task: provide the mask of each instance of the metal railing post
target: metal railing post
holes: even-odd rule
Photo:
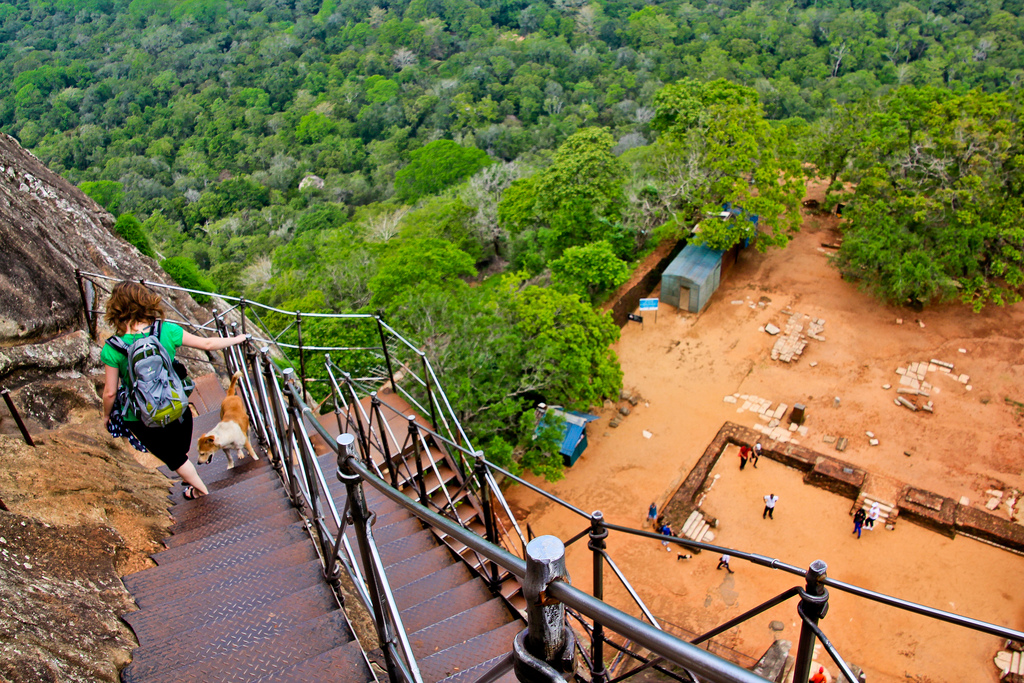
[[[385,423],[380,407],[381,402],[376,392],[370,392],[371,406],[371,417],[376,414],[378,425],[381,425],[380,430],[380,442],[384,457],[384,463],[388,468],[390,474],[391,484],[394,488],[399,489],[398,476],[398,468],[397,463],[393,461],[387,436],[387,432],[383,427]]]
[[[2,396],[21,433],[26,444],[35,448],[34,442],[17,409],[10,396],[8,389],[4,388],[0,393]]]
[[[603,601],[603,577],[604,555],[608,531],[604,524],[602,511],[594,511],[591,516],[591,527],[589,537],[588,548],[592,551],[593,565],[593,596],[597,599]],[[603,625],[597,620],[593,621],[591,656],[591,683],[605,683],[608,679],[608,675],[603,658]]]
[[[96,334],[96,326],[91,307],[86,290],[84,281],[80,269],[76,268],[75,273],[79,291],[83,302],[83,308],[88,330],[91,338],[95,340]]]
[[[283,472],[285,476],[286,489],[293,504],[301,510],[303,506],[295,469],[295,461],[297,456],[293,451],[295,444],[293,418],[293,413],[282,404],[280,408],[282,415],[281,423],[285,428],[286,440],[282,455]],[[293,368],[287,368],[282,371],[285,386],[295,381]],[[295,402],[295,395],[289,394],[289,406]]]
[[[384,657],[390,681],[400,681],[399,670],[393,659],[391,649],[386,645],[390,639],[390,630],[378,579],[372,575],[375,567],[369,541],[369,529],[372,519],[367,506],[361,478],[349,465],[350,459],[349,449],[339,449],[337,479],[346,485],[349,512],[351,517],[363,565],[367,573],[367,582],[382,653]]]
[[[826,616],[828,609],[828,591],[824,583],[827,577],[827,564],[821,560],[816,560],[811,563],[806,576],[806,588],[800,591],[800,601],[796,607],[803,622],[799,638],[793,677],[794,683],[807,683],[810,673],[816,640],[815,630],[806,622],[814,623],[815,628],[819,620]]]
[[[416,419],[415,415],[408,415],[408,427],[409,439],[411,439],[414,445],[414,450],[417,482],[413,482],[414,488],[418,488],[419,502],[425,507],[429,507],[429,501],[426,491],[426,486],[422,462],[423,455],[419,438],[418,428],[415,421]],[[418,481],[418,487],[415,485]]]
[[[431,423],[435,432],[439,432],[434,399],[430,381],[430,373],[428,367],[426,355],[420,351],[420,356],[422,363],[424,375],[424,382],[427,394],[427,400],[430,410]]]
[[[483,510],[487,541],[495,545],[501,545],[497,536],[493,510],[491,504],[491,498],[487,475],[487,468],[482,451],[476,451],[475,474],[480,486],[478,493]],[[492,592],[499,593],[501,584],[498,565],[492,561],[490,575],[488,579]]]
[[[300,387],[303,400],[308,400],[308,395],[306,391],[306,380],[305,357],[302,339],[301,312],[295,312],[296,322],[297,341],[299,356],[301,385]]]
[[[376,320],[382,348],[388,372],[388,376],[391,383],[393,393],[397,394],[397,388],[392,367],[392,364],[385,336],[383,325],[379,315],[374,317]]]
[[[548,587],[555,582],[570,583],[565,564],[565,545],[556,537],[545,534],[528,543],[526,555],[526,572],[523,584],[523,589],[527,604],[527,628],[516,637],[513,644],[514,668],[518,680],[530,683],[550,682],[565,680],[564,674],[571,671],[575,654],[575,638],[565,619],[565,605],[548,594]]]

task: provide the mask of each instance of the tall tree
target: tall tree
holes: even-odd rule
[[[689,196],[682,199],[693,217],[720,212],[724,203],[743,207],[747,215],[757,215],[761,221],[756,225],[741,214],[724,221],[706,221],[695,241],[723,250],[749,238],[759,249],[785,245],[791,232],[800,228],[799,204],[803,191],[799,160],[784,128],[773,126],[766,120],[756,90],[720,79],[707,83],[684,79],[659,91],[655,97],[656,113],[651,125],[663,134],[659,143],[671,155],[681,160],[694,174]]]

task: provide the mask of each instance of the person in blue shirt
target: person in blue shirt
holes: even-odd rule
[[[192,415],[190,410],[185,411],[181,420],[162,427],[148,427],[136,416],[130,404],[124,414],[124,426],[155,456],[181,477],[186,485],[183,494],[186,499],[191,500],[207,494],[208,490],[188,456],[192,440]],[[141,283],[123,280],[114,287],[107,303],[105,320],[128,346],[149,333],[150,326],[164,315],[160,296]],[[182,346],[209,351],[220,350],[246,341],[246,335],[231,337],[200,337],[185,331],[175,323],[165,322],[161,324],[160,341],[173,361],[178,348]],[[110,345],[105,343],[100,357],[106,369],[103,397],[103,421],[109,422],[120,382],[128,382],[128,358]]]

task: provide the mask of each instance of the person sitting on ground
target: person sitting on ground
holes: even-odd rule
[[[162,427],[149,427],[134,413],[130,397],[123,415],[124,425],[148,450],[182,478],[185,485],[183,495],[188,501],[207,494],[208,490],[188,456],[192,441],[193,421],[191,411],[186,407],[180,419]],[[107,303],[105,320],[128,346],[139,339],[149,335],[151,326],[164,315],[160,296],[141,283],[123,280],[114,287]],[[184,346],[207,351],[221,350],[244,342],[246,335],[230,337],[201,337],[191,334],[175,323],[162,322],[159,340],[173,362],[178,347]],[[105,344],[100,357],[106,368],[103,396],[103,420],[106,424],[110,419],[120,383],[128,383],[128,358],[109,344]]]

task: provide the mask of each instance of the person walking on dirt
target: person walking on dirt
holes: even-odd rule
[[[759,459],[762,454],[763,449],[762,445],[759,441],[754,444],[751,457],[751,463],[754,468],[757,468],[757,463]]]
[[[867,513],[867,517],[865,527],[873,530],[875,521],[880,517],[880,506],[878,502],[874,502]]]
[[[735,572],[729,567],[730,556],[727,554],[722,555],[716,568],[716,569],[721,570],[723,567],[731,574]]]
[[[657,509],[656,505],[653,501],[650,505],[647,517],[647,521],[653,529],[656,525],[657,513]]]
[[[673,531],[667,523],[663,523],[658,530],[658,533],[670,537],[674,535]],[[671,552],[672,549],[668,541],[662,541],[662,545],[666,546],[666,551]]]
[[[861,536],[862,529],[866,518],[866,512],[861,508],[856,511],[853,519],[854,525],[854,529],[853,533],[856,533],[858,540]]]
[[[745,445],[742,445],[739,451],[740,464],[739,468],[742,472],[746,465],[751,452],[749,447]]]
[[[773,514],[778,498],[773,492],[769,494],[764,496],[765,506],[762,517],[763,519],[768,518],[774,520]]]

